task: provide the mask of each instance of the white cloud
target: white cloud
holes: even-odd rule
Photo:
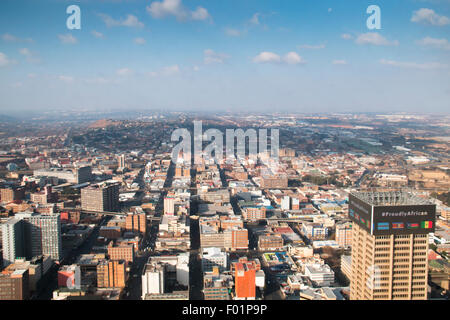
[[[19,53],[25,56],[30,56],[32,55],[30,50],[27,48],[23,48],[19,50]]]
[[[190,11],[184,7],[181,0],[163,0],[161,1],[153,1],[150,5],[146,7],[147,12],[154,18],[163,18],[168,16],[172,16],[176,17],[178,21],[193,20],[206,20],[211,18],[206,8],[201,7],[197,7],[195,11]]]
[[[98,38],[102,38],[104,37],[103,33],[93,30],[91,33],[94,37]]]
[[[19,52],[20,54],[26,57],[27,62],[32,63],[36,63],[40,62],[40,60],[37,56],[36,58],[36,54],[32,52],[27,48],[23,48],[19,50]]]
[[[326,47],[325,44],[315,45],[303,44],[305,45],[299,45],[298,48],[301,49],[322,49]]]
[[[405,62],[389,60],[382,59],[380,62],[381,64],[386,65],[402,68],[408,68],[424,70],[439,69],[448,68],[448,65],[436,62],[419,63],[413,62]]]
[[[450,50],[450,42],[446,39],[444,38],[440,39],[428,37],[423,38],[423,39],[416,41],[416,44],[423,46],[429,47],[446,50]]]
[[[279,55],[272,52],[262,52],[256,56],[253,60],[253,62],[258,63],[279,63],[281,62],[281,58]]]
[[[328,8],[328,12],[332,12],[332,8]]]
[[[205,8],[201,7],[197,7],[197,9],[191,13],[192,19],[195,20],[205,20],[209,18],[210,18],[210,16],[208,12]]]
[[[128,14],[125,19],[121,19],[117,20],[106,14],[100,13],[99,15],[107,27],[121,26],[128,27],[134,27],[141,28],[145,26],[142,22],[141,23],[137,17],[131,14]]]
[[[298,64],[303,64],[307,62],[299,55],[295,52],[291,52],[287,53],[284,57],[279,57],[281,56],[277,54],[272,52],[262,52],[255,57],[254,56],[253,62],[256,63],[284,63],[293,65]]]
[[[165,76],[171,76],[179,73],[180,71],[180,69],[178,65],[172,65],[174,66],[170,66],[163,68],[163,70],[161,72],[162,75]]]
[[[67,44],[75,44],[79,41],[71,34],[67,34],[63,35],[58,35],[59,38],[62,43]]]
[[[121,68],[116,71],[117,75],[122,76],[130,76],[134,74],[133,70],[132,70],[128,68]]]
[[[450,18],[448,17],[437,14],[434,10],[426,8],[421,8],[420,10],[414,11],[411,20],[412,22],[419,23],[427,24],[437,26],[444,26],[450,24]]]
[[[333,59],[332,64],[337,65],[346,65],[348,64],[346,60],[334,60]]]
[[[0,52],[0,67],[2,67],[10,65],[14,63],[14,61],[8,58],[4,53]]]
[[[342,34],[341,37],[343,39],[348,40],[353,38],[354,37],[350,34]]]
[[[180,72],[181,71],[179,66],[177,65],[171,65],[173,66],[169,66],[165,67],[158,71],[152,71],[147,73],[147,75],[152,77],[165,76],[173,76],[179,74]]]
[[[136,44],[141,45],[145,44],[146,42],[147,41],[143,38],[135,38],[134,41]]]
[[[283,61],[288,64],[298,64],[305,63],[305,62],[301,56],[300,56],[295,52],[289,52],[284,56]]]
[[[377,32],[367,32],[369,33],[360,34],[355,41],[355,43],[363,45],[368,44],[370,44],[378,46],[387,46],[394,45],[394,46],[398,45],[398,41],[397,40],[393,41],[388,40]]]
[[[230,28],[226,28],[225,30],[225,34],[229,36],[236,37],[238,37],[244,34],[245,33],[247,32],[245,31],[241,31],[237,29]]]
[[[6,33],[2,35],[2,40],[9,42],[28,42],[30,43],[34,41],[30,38],[19,38],[15,36],[8,33]]]
[[[70,83],[72,83],[74,80],[75,79],[71,76],[61,75],[57,77],[59,78],[58,79],[63,82]]]
[[[222,53],[218,53],[210,49],[208,49],[204,51],[204,64],[221,64],[225,62],[226,60],[230,58],[230,56],[226,54]]]
[[[251,23],[255,25],[259,25],[260,23],[259,18],[261,14],[259,13],[255,13],[250,20],[250,24]]]

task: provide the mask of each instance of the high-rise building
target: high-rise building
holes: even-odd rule
[[[134,212],[135,213],[129,213],[126,217],[126,224],[125,229],[128,231],[135,231],[144,234],[146,233],[146,216],[145,212],[138,213]]]
[[[126,279],[126,261],[122,260],[121,261],[101,260],[97,266],[97,286],[100,288],[121,288],[125,287]]]
[[[126,167],[125,156],[123,153],[122,155],[121,155],[117,157],[118,165],[118,169],[119,171],[123,171],[125,168]]]
[[[34,257],[43,255],[50,256],[53,260],[58,261],[62,258],[61,229],[61,221],[59,213],[44,214],[29,212],[16,213],[15,218],[23,221],[24,247],[25,256],[28,260]]]
[[[46,255],[50,256],[53,260],[58,261],[62,258],[61,222],[59,213],[51,214],[23,213],[19,213],[14,217],[24,220],[25,248],[25,254],[28,259],[37,256]]]
[[[434,231],[436,206],[427,200],[402,191],[391,191],[387,192],[356,192],[349,195],[349,216],[353,222],[350,287],[350,299],[355,300],[396,300],[427,299],[427,292],[428,262],[427,258],[428,244],[428,234]]]
[[[82,210],[91,211],[101,212],[105,211],[110,212],[117,212],[119,208],[119,184],[114,182],[104,182],[104,183],[92,185],[81,190],[81,200]]]
[[[78,184],[89,182],[92,180],[92,170],[91,166],[83,166],[85,167],[80,167],[75,169],[75,176]]]
[[[336,235],[335,239],[339,246],[345,248],[351,246],[352,236],[352,225],[351,221],[346,223],[338,224],[336,226]]]
[[[173,215],[175,211],[175,198],[173,197],[165,197],[164,200],[164,214]]]
[[[10,218],[6,223],[2,224],[2,235],[3,257],[3,266],[5,267],[14,262],[16,258],[25,257],[25,238],[23,226],[23,221],[15,218]]]

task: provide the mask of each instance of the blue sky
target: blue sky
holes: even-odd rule
[[[450,109],[450,0],[319,0],[158,0],[154,1],[122,0],[77,1],[49,0],[1,0],[0,8],[0,114],[36,110],[80,110],[137,109],[246,111],[317,112],[382,112],[391,111],[447,113]],[[69,30],[66,26],[66,8],[74,3],[81,8],[81,30]],[[378,5],[381,10],[381,30],[369,30],[366,25],[368,5]]]

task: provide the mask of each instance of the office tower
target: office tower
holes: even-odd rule
[[[125,159],[125,155],[121,154],[123,155],[121,155],[117,157],[118,165],[118,169],[119,171],[123,171],[123,168],[124,170],[126,166]]]
[[[427,299],[427,288],[428,266],[427,256],[428,246],[428,234],[434,231],[436,206],[424,199],[415,196],[410,193],[399,191],[392,191],[388,192],[356,192],[349,195],[349,216],[353,223],[350,288],[350,299],[355,300],[396,300]]]
[[[6,223],[2,224],[2,235],[3,257],[3,266],[5,267],[14,262],[16,258],[25,257],[25,241],[24,236],[23,221],[14,218],[10,218]]]
[[[22,270],[8,271],[3,271],[0,275],[0,300],[24,300],[29,298],[29,283],[28,270],[20,269]]]
[[[75,173],[76,179],[78,184],[89,182],[92,180],[92,170],[91,166],[86,166],[82,167],[75,169]]]
[[[47,214],[25,213],[16,214],[16,218],[24,220],[25,248],[26,257],[31,258],[37,256],[46,255],[50,256],[53,260],[58,261],[62,258],[61,227],[60,214]]]
[[[146,232],[146,216],[145,212],[141,212],[143,213],[129,213],[126,217],[126,222],[125,229],[128,231],[132,231],[139,232],[143,234],[147,233]]]
[[[351,246],[352,234],[352,225],[351,221],[346,223],[338,224],[336,226],[336,242],[337,242],[339,246],[344,248],[350,246]]]
[[[119,208],[119,184],[111,182],[104,182],[104,183],[92,185],[81,190],[81,200],[82,210],[88,211],[101,212],[117,212]]]
[[[102,260],[97,266],[97,286],[100,288],[121,288],[125,287],[126,279],[126,262],[122,260],[120,261],[116,261]]]
[[[175,199],[172,197],[165,197],[164,200],[164,214],[173,215],[175,212]]]

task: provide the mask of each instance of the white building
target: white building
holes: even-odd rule
[[[290,210],[290,197],[288,196],[284,196],[281,201],[281,209],[284,210]]]
[[[159,264],[149,264],[145,266],[144,272],[142,276],[142,299],[148,294],[160,294],[164,293],[165,265]]]
[[[177,282],[182,285],[187,286],[189,286],[189,253],[182,253],[178,255],[178,258],[176,268],[176,272]]]
[[[315,282],[316,283],[321,286],[327,286],[331,285],[334,281],[334,273],[328,265],[324,264],[310,264],[305,266],[305,274],[310,280]]]
[[[2,232],[3,259],[3,266],[5,267],[14,262],[16,258],[20,257],[24,257],[25,253],[24,248],[25,248],[23,226],[22,221],[14,218],[10,218],[1,226]]]
[[[202,252],[202,268],[203,272],[210,272],[212,271],[214,266],[218,266],[220,271],[221,272],[227,269],[228,265],[228,253],[224,252],[219,248],[215,247],[210,247],[208,248],[204,248]]]
[[[255,277],[255,281],[256,287],[260,288],[264,288],[265,284],[265,274],[263,270],[260,270],[256,272]]]

